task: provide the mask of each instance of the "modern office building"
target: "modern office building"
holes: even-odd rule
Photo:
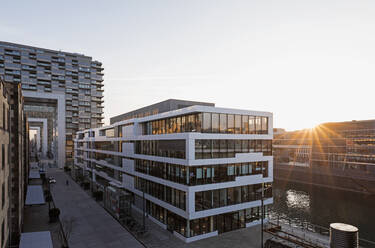
[[[25,104],[25,112],[27,112],[30,129],[37,130],[40,139],[39,146],[40,152],[43,157],[54,158],[58,163],[59,168],[73,163],[73,138],[75,131],[99,127],[103,124],[103,72],[102,64],[87,56],[75,53],[70,53],[5,42],[0,42],[0,75],[6,82],[15,83],[21,83]]]
[[[143,210],[143,192],[145,196],[145,208],[149,218],[184,241],[189,242],[213,236],[236,229],[249,227],[260,223],[262,186],[265,194],[264,203],[266,207],[273,202],[272,193],[273,170],[272,143],[273,130],[271,113],[265,112],[218,108],[210,104],[201,103],[197,105],[191,102],[186,106],[180,100],[167,100],[174,103],[174,110],[164,112],[162,108],[164,102],[122,115],[124,119],[109,126],[77,132],[75,143],[75,172],[91,180],[94,189],[98,190],[125,191],[133,196],[135,209]],[[126,118],[135,115],[145,117]]]
[[[311,130],[303,130],[291,132],[286,132],[275,135],[273,147],[275,178],[319,185],[334,188],[371,194],[375,194],[374,186],[375,182],[375,120],[363,120],[357,121],[323,123]]]

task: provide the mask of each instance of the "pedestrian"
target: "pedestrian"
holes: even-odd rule
[[[69,186],[69,182],[70,181],[66,180],[66,186]]]

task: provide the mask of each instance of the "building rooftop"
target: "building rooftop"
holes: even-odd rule
[[[214,103],[202,102],[184,100],[174,99],[169,99],[164,101],[147,106],[133,111],[129,112],[110,118],[110,124],[112,124],[121,121],[133,118],[138,118],[153,115],[162,113],[174,110],[185,108],[191,106],[197,105],[206,106],[210,106],[214,107],[215,105]]]

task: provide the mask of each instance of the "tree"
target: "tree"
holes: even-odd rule
[[[69,246],[69,240],[73,231],[73,227],[75,222],[75,218],[73,217],[69,217],[71,218],[65,218],[62,220],[60,222],[59,239],[63,245],[61,246],[64,248],[68,248]]]

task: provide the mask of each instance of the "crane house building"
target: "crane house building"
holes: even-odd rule
[[[75,145],[74,173],[86,178],[99,189],[105,190],[109,186],[111,190],[126,192],[132,196],[133,209],[146,212],[149,218],[184,241],[189,242],[218,235],[225,232],[261,224],[261,207],[262,189],[264,194],[264,213],[267,213],[268,206],[273,203],[272,193],[273,171],[272,144],[273,130],[272,113],[266,112],[219,108],[211,104],[178,100],[167,100],[127,114],[112,118],[113,122],[108,126],[78,132],[74,141]]]

